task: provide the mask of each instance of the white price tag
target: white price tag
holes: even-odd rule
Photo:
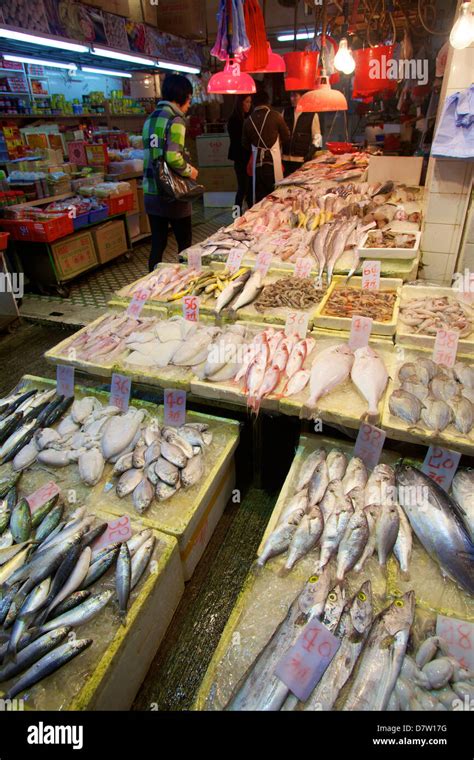
[[[373,469],[378,464],[385,440],[386,436],[386,432],[378,428],[367,423],[363,423],[360,428],[354,448],[354,455],[360,458],[369,469]]]
[[[199,319],[199,297],[190,295],[183,297],[183,315],[186,320],[191,321],[197,322]]]
[[[438,364],[449,368],[453,367],[456,362],[456,358],[459,336],[459,332],[455,330],[450,330],[438,329],[436,335],[433,353],[433,361]]]
[[[230,273],[233,274],[239,270],[241,266],[242,258],[243,260],[244,251],[236,249],[230,251],[228,258],[226,266]]]
[[[459,464],[461,454],[455,451],[445,449],[438,446],[430,446],[422,466],[422,471],[441,486],[446,491],[448,491]]]
[[[296,260],[295,265],[294,276],[297,278],[306,278],[310,277],[311,272],[313,263],[310,257],[301,257]]]
[[[202,255],[201,251],[197,250],[190,250],[188,253],[188,267],[193,270],[200,271],[202,270]]]
[[[369,261],[368,260],[363,262],[362,273],[362,289],[367,290],[379,290],[380,284],[381,264],[379,260]]]
[[[66,365],[57,365],[57,394],[67,397],[70,397],[74,396],[74,367]]]
[[[436,632],[446,643],[448,648],[449,654],[459,662],[461,666],[467,670],[474,670],[474,623],[454,618],[438,615],[437,619]]]
[[[287,337],[295,335],[302,339],[305,338],[307,333],[309,320],[309,314],[302,312],[290,312],[287,317],[285,325],[285,333]]]
[[[263,278],[267,273],[269,268],[272,260],[272,252],[260,252],[257,257],[255,267],[254,266],[255,271],[260,271]]]
[[[116,406],[123,411],[128,411],[129,403],[131,388],[131,378],[125,376],[117,373],[113,372],[111,382],[110,405]]]
[[[141,288],[136,291],[130,304],[127,310],[127,314],[135,318],[139,317],[144,306],[149,296],[150,292],[147,288]]]
[[[166,389],[164,392],[164,422],[165,426],[181,427],[185,424],[186,418],[186,392],[182,390]]]
[[[368,345],[369,340],[372,328],[372,318],[354,315],[351,322],[351,330],[348,343],[351,349],[354,350]]]

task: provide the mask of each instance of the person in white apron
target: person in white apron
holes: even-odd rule
[[[281,143],[289,139],[289,130],[282,117],[279,113],[269,108],[269,94],[262,90],[254,97],[255,109],[252,115],[247,120],[244,126],[242,141],[243,146],[252,150],[251,166],[252,170],[253,196],[254,202],[258,202],[273,191],[275,182],[281,181],[283,174]],[[263,118],[259,113],[263,113]]]

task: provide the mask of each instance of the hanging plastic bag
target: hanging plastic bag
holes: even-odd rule
[[[431,155],[438,157],[469,159],[474,158],[474,84],[467,90],[455,93],[446,99],[444,107],[432,145]]]

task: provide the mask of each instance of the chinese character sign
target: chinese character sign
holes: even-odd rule
[[[450,330],[438,329],[436,335],[433,353],[433,361],[438,364],[449,368],[453,367],[456,361],[456,357],[459,337],[459,332],[455,330]]]
[[[362,269],[362,289],[367,290],[379,290],[380,284],[380,280],[381,266],[380,261],[376,260],[372,261],[367,261],[364,262]]]
[[[457,469],[461,457],[460,453],[437,446],[430,446],[422,466],[422,471],[441,486],[446,491],[448,491]]]
[[[168,426],[180,427],[185,424],[186,412],[186,392],[181,390],[165,389],[164,394],[164,424]]]
[[[110,404],[117,407],[123,411],[128,411],[131,387],[131,379],[125,376],[113,372],[111,384]]]
[[[353,315],[351,323],[351,330],[348,343],[351,349],[354,350],[368,345],[369,340],[372,328],[372,324],[373,320],[371,318],[355,315]]]
[[[360,458],[369,469],[373,469],[378,464],[386,436],[386,432],[367,423],[363,423],[360,428],[354,449],[354,455]]]

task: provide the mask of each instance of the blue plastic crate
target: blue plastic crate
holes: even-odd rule
[[[108,206],[104,206],[96,210],[90,211],[88,215],[89,217],[89,224],[96,223],[102,221],[108,217]]]
[[[89,224],[89,212],[85,212],[85,213],[77,215],[74,219],[73,217],[73,222],[74,230],[77,230],[86,226]]]

